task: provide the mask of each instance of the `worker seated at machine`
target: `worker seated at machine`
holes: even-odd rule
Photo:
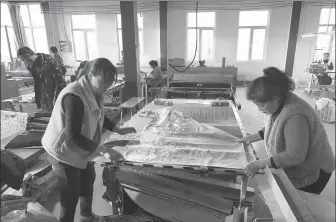
[[[148,86],[151,87],[159,87],[162,82],[163,78],[163,74],[160,66],[158,66],[158,62],[154,60],[151,60],[149,63],[150,67],[153,69],[148,78],[149,78],[147,82]]]
[[[206,67],[205,64],[205,60],[201,60],[203,61],[199,61],[199,66],[197,67]]]
[[[324,53],[323,56],[323,61],[321,61],[326,70],[326,71],[321,73],[322,74],[317,75],[317,77],[319,85],[331,85],[332,81],[332,77],[329,74],[331,73],[327,72],[329,70],[333,70],[334,68],[333,64],[330,60],[329,58],[330,54],[328,53]]]
[[[115,65],[119,66],[124,66],[124,53],[125,52],[121,51],[121,58],[120,62]]]

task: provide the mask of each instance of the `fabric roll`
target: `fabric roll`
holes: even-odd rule
[[[36,148],[37,146],[42,147],[41,140],[43,136],[44,132],[33,132],[27,131],[22,134],[17,136],[10,141],[5,147],[5,149],[12,148],[30,148],[28,147]]]

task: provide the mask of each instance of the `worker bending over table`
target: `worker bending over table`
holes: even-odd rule
[[[248,144],[261,140],[265,140],[265,145],[270,158],[266,159],[253,161],[248,164],[245,169],[248,176],[253,176],[260,170],[267,166],[273,168],[282,168],[285,172],[295,188],[311,193],[320,194],[327,184],[330,179],[332,173],[335,169],[335,157],[330,144],[323,124],[317,114],[311,106],[292,92],[295,87],[291,79],[287,77],[285,73],[274,67],[264,69],[264,76],[255,79],[249,86],[246,91],[247,99],[257,105],[259,110],[267,115],[267,119],[265,127],[256,134],[247,136],[242,138],[241,142]]]
[[[26,47],[21,47],[18,51],[18,58],[23,61],[27,69],[32,75],[34,80],[35,100],[38,109],[44,109],[42,110],[52,111],[55,102],[61,90],[65,88],[66,84],[63,72],[60,66],[52,56],[46,54],[40,53],[34,53],[30,48]]]
[[[149,77],[149,79],[147,83],[149,86],[150,87],[155,87],[159,86],[162,82],[163,78],[163,74],[160,66],[158,66],[158,62],[153,60],[152,59],[149,63],[150,67],[153,69]]]
[[[135,133],[135,128],[119,128],[110,120],[104,114],[104,102],[103,93],[116,81],[117,75],[117,71],[113,64],[106,58],[98,58],[91,62],[87,72],[83,72],[79,79],[67,86],[60,94],[57,100],[48,125],[42,140],[43,148],[58,162],[54,167],[56,172],[60,177],[62,182],[60,190],[60,222],[73,222],[78,198],[80,201],[80,209],[81,221],[102,221],[102,219],[92,213],[93,186],[95,179],[95,174],[94,163],[88,162],[88,158],[93,154],[100,153],[112,161],[124,160],[122,155],[116,151],[105,147],[104,145],[100,145],[102,132],[105,129],[124,135],[130,133]]]

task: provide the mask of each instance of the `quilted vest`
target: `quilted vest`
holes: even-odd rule
[[[321,169],[329,173],[333,172],[335,169],[335,155],[332,149],[322,122],[312,107],[306,102],[293,93],[289,93],[284,103],[283,109],[281,111],[278,115],[269,115],[266,121],[264,139],[267,150],[270,156],[273,156],[278,153],[286,151],[286,147],[284,135],[284,128],[288,119],[294,115],[299,114],[304,115],[308,121],[309,129],[309,145],[306,157],[304,161],[298,165],[283,169],[292,183],[297,188],[301,188],[312,184],[318,179],[320,170]]]

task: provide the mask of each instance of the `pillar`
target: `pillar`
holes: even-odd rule
[[[141,89],[140,84],[140,77],[139,54],[138,26],[137,17],[137,5],[136,1],[121,1],[120,4],[121,15],[122,27],[122,36],[123,44],[124,60],[125,84],[123,96],[122,100],[125,101],[133,97],[139,97]]]
[[[286,57],[285,70],[286,74],[290,77],[292,77],[293,73],[294,62],[298,35],[300,20],[302,1],[294,1],[293,4],[291,19],[289,36],[288,40],[287,53]]]
[[[160,61],[161,59],[161,67],[167,69],[168,57],[168,53],[167,40],[168,36],[167,29],[167,9],[167,1],[160,1],[159,4],[160,23],[160,50],[161,56]]]

